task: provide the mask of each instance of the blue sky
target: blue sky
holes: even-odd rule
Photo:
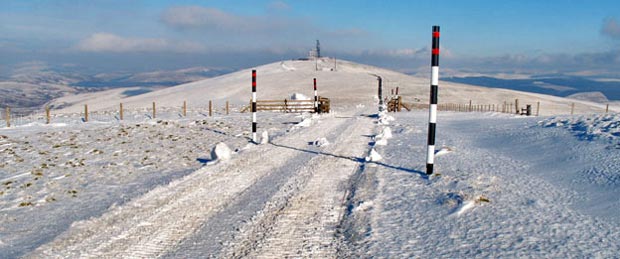
[[[0,6],[0,69],[7,70],[20,64],[39,62],[55,67],[82,67],[94,73],[118,70],[132,70],[136,71],[179,68],[193,66],[212,66],[242,68],[282,59],[304,56],[317,38],[321,40],[324,54],[409,72],[425,69],[429,59],[430,31],[432,25],[441,25],[442,65],[456,71],[518,73],[569,73],[619,75],[620,63],[620,1],[510,1],[506,0],[486,1],[361,1],[219,1],[215,0],[193,1],[35,1],[2,0]]]

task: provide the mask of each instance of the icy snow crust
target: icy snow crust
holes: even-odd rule
[[[390,125],[394,137],[387,146],[375,146],[376,151],[384,156],[382,161],[367,165],[349,204],[354,207],[345,221],[345,236],[349,243],[349,257],[383,256],[434,258],[485,257],[615,257],[620,246],[620,202],[620,149],[609,147],[607,142],[599,139],[580,140],[565,130],[538,126],[538,118],[496,117],[457,113],[440,113],[437,128],[437,145],[443,155],[436,158],[437,175],[426,177],[424,171],[427,114],[422,113],[399,113]]]
[[[545,127],[556,127],[568,129],[581,139],[585,140],[602,139],[608,140],[611,144],[617,148],[620,148],[620,115],[617,113],[612,113],[610,114],[587,115],[573,116],[558,116],[549,118],[539,122],[539,124]]]

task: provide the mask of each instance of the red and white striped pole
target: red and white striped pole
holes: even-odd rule
[[[256,95],[256,70],[252,70],[252,104],[251,108],[252,112],[252,140],[254,143],[258,143],[256,130],[257,132],[257,118],[256,114],[257,110],[256,101],[257,100]]]
[[[315,77],[313,81],[314,83],[314,107],[315,113],[317,113],[319,112],[318,107],[318,100],[317,83],[316,79]]]
[[[429,116],[428,139],[426,174],[429,175],[433,174],[434,164],[435,146],[436,124],[437,114],[438,92],[439,70],[439,50],[440,26],[432,26],[432,44],[431,67],[431,76],[430,99]]]

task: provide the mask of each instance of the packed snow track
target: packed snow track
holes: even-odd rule
[[[236,154],[231,160],[207,166],[166,186],[161,186],[121,206],[112,208],[102,216],[74,223],[67,231],[26,256],[32,258],[72,257],[97,258],[210,257],[312,257],[323,258],[336,257],[338,238],[335,233],[345,209],[345,200],[349,179],[359,168],[368,149],[368,143],[375,127],[370,116],[357,115],[315,117],[310,127],[300,127],[264,145],[252,145]],[[315,145],[313,141],[325,137],[332,145]]]

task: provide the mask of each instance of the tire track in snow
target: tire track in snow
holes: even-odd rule
[[[252,221],[252,217],[260,211],[278,209],[266,206],[273,201],[275,195],[281,193],[288,193],[288,197],[298,191],[300,187],[304,185],[309,176],[302,173],[306,168],[309,161],[317,158],[316,152],[321,152],[313,146],[309,146],[307,142],[331,133],[335,135],[341,133],[348,125],[343,121],[336,120],[332,118],[324,118],[335,122],[326,121],[305,132],[286,138],[277,140],[292,146],[287,149],[276,144],[273,148],[282,152],[293,152],[296,156],[289,158],[287,162],[266,175],[242,193],[227,207],[208,220],[190,237],[184,240],[169,253],[163,256],[169,258],[189,257],[200,255],[207,251],[210,256],[217,256],[224,247],[234,241],[235,236],[242,234],[243,223]],[[307,152],[301,151],[308,148]]]
[[[293,257],[306,257],[329,258],[336,257],[337,242],[335,233],[345,208],[343,202],[348,180],[357,169],[359,165],[359,157],[366,154],[369,140],[366,136],[370,135],[372,128],[372,121],[365,117],[355,117],[347,121],[347,129],[337,133],[339,137],[321,153],[324,155],[315,157],[303,169],[300,175],[310,175],[306,185],[301,187],[300,191],[289,198],[283,198],[280,206],[274,205],[272,209],[264,212],[247,227],[249,229],[240,240],[230,247],[224,255],[230,257],[272,258]]]
[[[263,145],[245,152],[232,161],[205,168],[166,186],[159,187],[121,207],[113,208],[101,217],[75,223],[69,230],[51,242],[35,250],[29,257],[83,257],[87,258],[100,257],[122,257],[133,258],[156,257],[167,253],[185,239],[190,236],[208,220],[227,207],[246,190],[275,169],[284,167],[288,161],[295,158],[299,152],[283,152],[268,145]],[[281,138],[292,144],[299,139],[310,139],[318,133],[328,132],[337,127],[338,123],[324,123],[313,128],[303,129]]]

